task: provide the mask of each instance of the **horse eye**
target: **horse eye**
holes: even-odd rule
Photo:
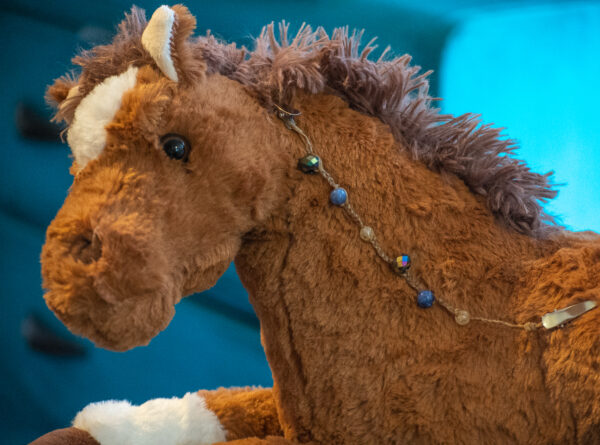
[[[175,134],[167,134],[161,138],[163,149],[168,156],[173,159],[186,161],[189,154],[190,145],[182,136]]]

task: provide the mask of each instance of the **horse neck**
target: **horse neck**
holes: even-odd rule
[[[306,95],[295,106],[303,112],[297,123],[310,138],[325,167],[340,185],[347,189],[350,201],[365,223],[373,228],[380,243],[390,257],[408,253],[413,260],[412,272],[430,289],[460,307],[474,307],[484,316],[505,312],[510,303],[511,289],[518,280],[524,262],[541,255],[546,249],[545,244],[505,228],[494,218],[482,198],[473,194],[460,179],[452,175],[441,175],[410,159],[393,138],[388,127],[378,120],[353,111],[340,98],[324,95]],[[293,168],[298,158],[307,153],[299,138],[281,124],[281,132],[289,132],[288,167],[292,172],[280,186],[283,203],[264,226],[247,238],[236,262],[251,294],[257,295],[265,289],[281,286],[271,279],[280,276],[280,268],[301,269],[305,263],[315,263],[319,259],[331,267],[317,268],[310,277],[312,287],[322,287],[331,277],[329,269],[334,266],[363,283],[370,283],[365,278],[379,271],[385,270],[384,282],[373,283],[373,288],[390,283],[394,286],[403,280],[394,275],[369,245],[360,240],[358,226],[349,219],[343,210],[329,203],[330,186],[319,175],[305,175]],[[299,273],[290,280],[301,282],[304,278]],[[290,252],[298,252],[298,257],[288,258]],[[500,287],[504,294],[497,294]]]

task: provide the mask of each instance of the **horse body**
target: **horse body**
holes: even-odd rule
[[[413,261],[411,272],[440,297],[476,317],[522,323],[537,321],[544,313],[586,299],[599,298],[600,246],[599,237],[574,235],[561,229],[547,230],[537,201],[552,195],[545,178],[500,154],[511,151],[489,127],[477,131],[472,121],[439,117],[427,108],[426,87],[401,58],[391,65],[370,65],[343,52],[348,40],[312,42],[313,34],[302,33],[285,49],[263,36],[253,60],[209,38],[189,41],[194,20],[184,7],[162,8],[152,28],[171,26],[167,32],[154,32],[171,40],[142,46],[145,18],[134,11],[111,46],[100,47],[78,60],[84,69],[79,79],[60,79],[49,91],[63,117],[82,128],[82,103],[98,85],[127,73],[112,119],[95,130],[106,137],[105,145],[76,140],[73,188],[47,233],[42,262],[47,304],[75,332],[111,349],[124,350],[147,342],[168,324],[181,296],[211,287],[233,259],[259,318],[263,343],[273,374],[277,413],[285,438],[301,443],[588,443],[599,440],[599,311],[591,312],[559,330],[528,332],[476,319],[462,327],[442,308],[418,309],[413,290],[360,239],[358,229],[341,209],[328,203],[329,186],[321,177],[302,174],[295,166],[305,151],[302,141],[271,113],[274,97],[302,113],[296,122],[307,134],[330,173],[348,190],[350,201],[390,255],[410,254]],[[380,75],[391,93],[367,94]],[[381,104],[367,102],[369,96],[397,111],[370,116]],[[274,71],[258,76],[267,65]]]
[[[546,443],[575,440],[578,420],[557,407],[556,395],[546,380],[547,333],[531,333],[474,322],[462,328],[442,309],[418,309],[412,291],[359,237],[355,227],[341,210],[328,203],[328,186],[324,180],[299,173],[288,180],[289,198],[264,228],[258,229],[245,240],[235,263],[261,322],[263,343],[273,372],[282,419],[291,437],[325,443]],[[533,262],[544,263],[564,242],[537,240],[512,233],[498,224],[483,205],[460,180],[440,176],[403,155],[384,124],[349,109],[338,97],[305,97],[294,106],[304,113],[298,121],[311,138],[329,171],[349,190],[350,198],[368,224],[374,227],[387,249],[412,253],[417,274],[433,289],[479,316],[529,321],[548,310],[544,299],[521,282]],[[580,321],[585,327],[567,328],[560,336],[572,329],[591,329],[595,320]],[[297,141],[290,163],[302,154],[302,143]],[[516,309],[527,298],[528,309]],[[575,400],[570,396],[562,402],[569,404]],[[559,347],[572,350],[572,346],[564,343]],[[558,306],[570,303],[567,297]]]

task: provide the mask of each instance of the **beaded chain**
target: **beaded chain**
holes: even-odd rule
[[[298,168],[303,172],[309,174],[320,174],[329,184],[332,188],[330,195],[331,203],[345,210],[352,221],[359,227],[361,240],[370,244],[381,259],[390,265],[392,270],[399,276],[405,279],[406,283],[417,293],[417,305],[422,308],[430,308],[436,302],[454,317],[456,323],[462,326],[466,325],[472,320],[521,329],[528,331],[534,331],[542,326],[541,322],[537,323],[531,322],[520,324],[494,319],[473,316],[466,310],[455,307],[446,300],[435,295],[433,291],[423,286],[419,279],[410,273],[411,259],[406,253],[395,257],[388,256],[379,243],[372,227],[365,224],[362,219],[349,202],[347,191],[337,183],[330,173],[325,169],[321,158],[315,154],[312,143],[306,134],[295,124],[294,116],[300,116],[300,112],[289,112],[276,105],[276,114],[284,123],[287,128],[297,133],[302,139],[305,144],[308,154],[298,160]]]

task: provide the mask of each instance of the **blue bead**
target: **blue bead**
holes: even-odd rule
[[[339,206],[343,205],[347,200],[347,193],[345,189],[340,187],[333,190],[330,195],[330,200],[332,204]]]
[[[432,291],[428,290],[423,290],[418,292],[417,299],[417,303],[419,307],[424,308],[429,308],[434,304],[435,298],[435,297]]]

